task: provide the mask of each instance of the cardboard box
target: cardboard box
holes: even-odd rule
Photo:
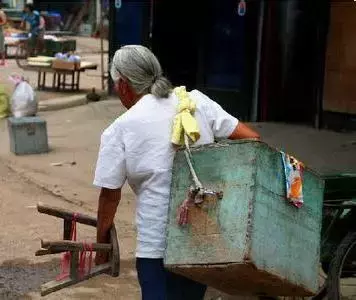
[[[71,62],[63,60],[57,59],[55,59],[52,63],[52,68],[54,69],[63,70],[67,70],[71,71],[78,70],[80,67],[80,62]]]

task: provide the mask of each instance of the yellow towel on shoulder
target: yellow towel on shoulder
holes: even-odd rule
[[[184,146],[184,135],[186,134],[190,139],[194,143],[199,140],[200,134],[199,127],[194,115],[196,108],[196,104],[191,98],[185,87],[181,86],[182,87],[176,87],[174,90],[175,95],[178,97],[179,101],[177,114],[174,119],[173,124],[173,128],[171,142],[176,145]]]

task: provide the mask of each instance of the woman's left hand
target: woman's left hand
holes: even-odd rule
[[[98,265],[104,264],[108,262],[109,260],[109,254],[106,252],[102,252],[98,251],[96,254],[95,259],[95,264]]]

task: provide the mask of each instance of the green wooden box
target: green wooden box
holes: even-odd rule
[[[320,239],[324,182],[314,173],[306,168],[303,177],[304,206],[298,209],[287,202],[284,173],[281,154],[264,143],[253,141],[236,141],[198,147],[192,149],[194,165],[197,173],[204,186],[211,189],[224,191],[223,199],[205,203],[200,207],[195,206],[189,210],[189,224],[182,227],[177,224],[177,209],[186,197],[188,189],[192,182],[183,151],[179,151],[176,156],[174,162],[168,225],[167,230],[167,246],[165,256],[165,266],[172,271],[178,273],[229,294],[236,295],[248,294],[278,296],[308,296],[317,292],[318,282]]]
[[[76,51],[76,40],[58,40],[58,41],[47,39],[46,41],[45,39],[45,44],[46,54],[49,56],[54,56],[55,54],[60,52],[63,53],[71,52]]]
[[[17,155],[36,154],[45,153],[49,151],[48,142],[46,121],[38,117],[23,117],[19,118],[8,118],[8,129],[10,141],[10,151]]]

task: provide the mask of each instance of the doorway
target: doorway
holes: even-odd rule
[[[260,104],[260,121],[274,121],[300,123],[314,125],[320,111],[320,103],[322,99],[322,91],[328,16],[328,1],[322,0],[309,1],[299,0],[290,0],[286,1],[267,1],[265,16],[262,53]]]
[[[238,12],[238,5],[241,0],[229,0],[221,1],[217,0],[195,1],[183,0],[179,1],[157,0],[154,3],[152,45],[153,52],[157,55],[168,77],[174,85],[186,85],[188,89],[197,88],[223,106],[225,110],[243,120],[248,120],[250,115],[254,77],[256,51],[257,15],[259,1],[245,1],[247,10],[245,15],[241,16]]]

